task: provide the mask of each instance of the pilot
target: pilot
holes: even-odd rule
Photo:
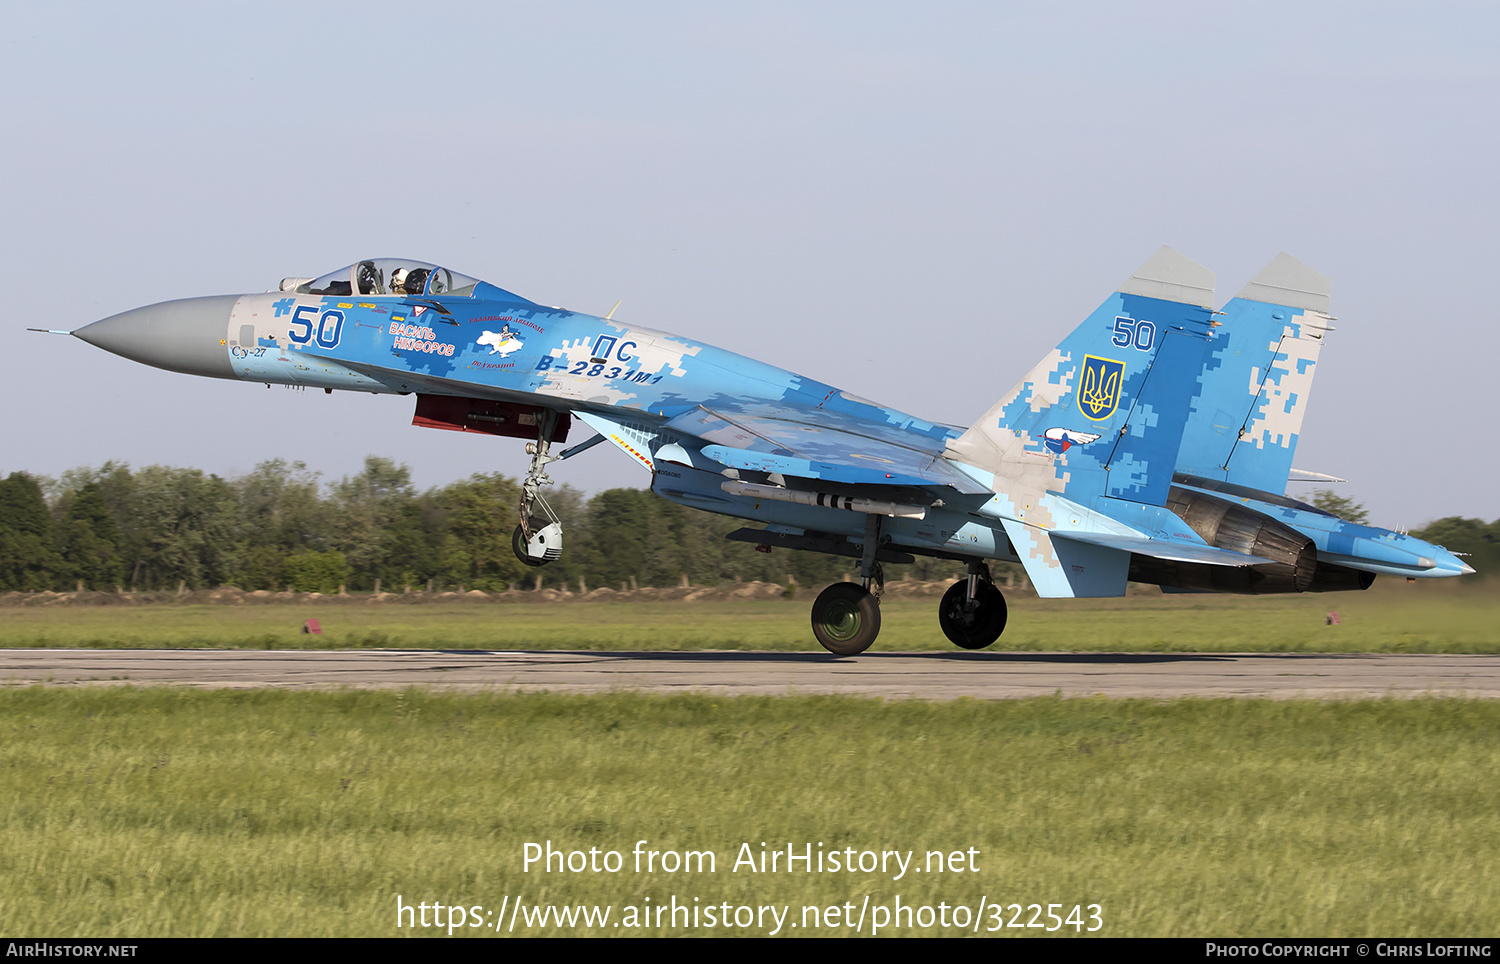
[[[430,271],[424,268],[410,268],[401,267],[392,272],[391,287],[392,293],[410,296],[414,296],[423,294]]]

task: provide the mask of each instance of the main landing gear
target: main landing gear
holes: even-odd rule
[[[993,583],[987,564],[981,561],[973,561],[968,564],[968,577],[954,584],[945,592],[939,607],[939,623],[945,635],[959,647],[972,650],[982,649],[997,640],[1004,630],[1009,615],[1003,594]]]
[[[829,586],[817,597],[812,609],[812,628],[819,643],[831,653],[841,656],[857,655],[870,647],[878,635],[881,623],[879,602],[884,582],[882,568],[876,557],[881,544],[882,516],[871,514],[866,516],[865,537],[860,563],[861,583],[840,583]],[[989,646],[999,638],[1007,624],[1008,610],[1004,596],[994,583],[987,563],[976,560],[968,562],[968,576],[950,587],[943,596],[939,608],[939,623],[945,635],[960,648],[975,650]]]
[[[522,563],[534,567],[540,567],[560,557],[562,552],[562,529],[560,521],[540,492],[541,486],[554,484],[546,471],[547,465],[561,457],[550,455],[551,437],[557,424],[557,414],[549,409],[543,411],[538,419],[538,441],[527,444],[526,451],[533,457],[523,482],[519,508],[520,523],[513,532],[512,541],[513,552]],[[536,515],[540,506],[541,516]]]
[[[860,564],[861,584],[839,583],[829,586],[817,597],[812,608],[812,626],[815,637],[823,647],[835,655],[852,656],[862,652],[871,646],[879,633],[881,621],[879,598],[883,591],[883,570],[876,558],[880,543],[883,516],[868,514],[866,518],[865,537]]]

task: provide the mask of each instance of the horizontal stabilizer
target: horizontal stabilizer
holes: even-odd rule
[[[1220,549],[1206,545],[1185,545],[1142,536],[1131,536],[1103,533],[1054,533],[1054,540],[1069,540],[1117,549],[1165,560],[1231,567],[1270,564],[1276,560]]]
[[[1435,560],[1430,558],[1390,561],[1323,551],[1319,553],[1319,562],[1372,573],[1407,576],[1429,575],[1436,567]]]

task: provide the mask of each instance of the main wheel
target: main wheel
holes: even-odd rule
[[[959,580],[945,592],[939,607],[939,621],[944,634],[959,647],[972,650],[982,649],[997,640],[1004,630],[1008,616],[1007,604],[1001,591],[988,581],[981,581],[977,597],[972,604],[967,599],[967,580]]]
[[[835,655],[852,656],[864,651],[874,642],[879,632],[881,619],[878,602],[872,594],[861,586],[853,583],[838,583],[828,587],[817,597],[812,609],[812,629],[819,643]]]
[[[530,557],[527,553],[527,539],[523,527],[518,525],[513,532],[512,543],[513,552],[522,563],[531,567],[540,567],[546,565],[550,560],[545,559],[537,560]]]

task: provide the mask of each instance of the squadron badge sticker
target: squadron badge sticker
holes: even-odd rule
[[[504,357],[508,356],[524,347],[522,340],[511,330],[508,324],[503,326],[500,332],[493,332],[485,330],[477,340],[477,344],[481,346],[489,346],[491,355],[498,354]]]
[[[1085,445],[1098,440],[1101,435],[1094,433],[1086,433],[1064,428],[1054,427],[1046,430],[1044,436],[1046,448],[1059,454],[1064,453],[1074,445]]]
[[[1078,393],[1078,406],[1083,415],[1091,420],[1100,421],[1108,419],[1118,408],[1123,377],[1124,362],[1085,354],[1081,383]]]

